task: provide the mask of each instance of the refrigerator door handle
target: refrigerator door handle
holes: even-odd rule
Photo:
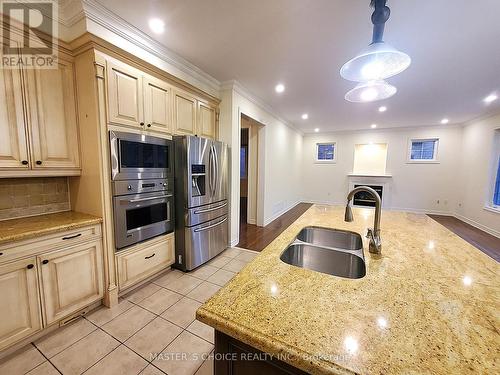
[[[226,204],[228,203],[223,203],[223,204],[216,207],[211,208],[207,209],[197,210],[194,211],[195,214],[201,214],[210,212],[218,210],[228,205]]]
[[[212,192],[212,197],[215,195],[217,179],[217,167],[216,150],[214,146],[212,145],[211,144],[212,158],[212,174],[211,172],[212,189],[211,194]]]
[[[208,230],[217,226],[221,224],[222,224],[227,221],[227,217],[224,218],[224,219],[216,223],[198,229],[194,229],[194,232],[201,232],[207,230]]]
[[[209,156],[209,184],[210,194],[212,194],[213,188],[213,177],[212,179],[213,171],[213,150],[211,146],[210,145]]]
[[[219,164],[218,159],[217,150],[215,146],[213,146],[214,150],[214,166],[215,171],[214,186],[214,190],[213,195],[215,196],[217,192],[217,186],[219,179]]]

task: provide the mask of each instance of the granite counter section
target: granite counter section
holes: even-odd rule
[[[220,331],[265,352],[279,356],[281,360],[312,374],[446,374],[497,373],[500,355],[500,265],[492,259],[425,215],[400,212],[384,211],[382,215],[382,257],[367,253],[368,243],[364,240],[367,274],[362,279],[345,279],[285,264],[278,257],[303,227],[311,225],[350,230],[363,234],[373,223],[373,209],[354,209],[354,223],[343,222],[343,207],[313,206],[197,311],[198,319]]]
[[[30,239],[39,236],[78,228],[86,226],[98,224],[102,222],[102,218],[87,214],[71,211],[57,213],[0,221],[0,244],[15,241]]]

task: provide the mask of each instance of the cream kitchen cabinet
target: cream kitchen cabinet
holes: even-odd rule
[[[206,102],[199,100],[194,96],[184,91],[175,90],[173,103],[174,105],[174,133],[181,135],[195,135],[215,139],[216,137],[216,121],[217,111],[216,107],[211,105]]]
[[[58,69],[40,69],[14,70],[3,69],[0,73],[0,177],[44,176],[59,175],[80,175],[80,167],[78,129],[76,114],[76,106],[73,62],[60,58]]]
[[[207,138],[216,139],[216,126],[217,112],[217,108],[206,103],[199,101],[198,104],[198,115],[197,128],[198,126],[197,134],[198,136]]]
[[[37,260],[40,273],[42,298],[44,307],[44,323],[48,325],[69,315],[102,298],[103,294],[103,279],[102,248],[101,241],[97,240],[70,248],[66,248],[38,256]]]
[[[0,351],[12,344],[41,330],[42,326],[41,314],[37,276],[36,259],[33,257],[5,264],[0,266],[0,346]]]
[[[171,122],[171,87],[163,81],[150,76],[144,76],[144,117],[146,129],[167,133],[172,133]]]

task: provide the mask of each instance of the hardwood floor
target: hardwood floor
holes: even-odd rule
[[[474,246],[500,263],[500,239],[462,221],[454,217],[437,215],[427,215],[456,234]]]
[[[265,227],[261,227],[249,224],[242,220],[240,222],[240,241],[236,247],[258,251],[261,251],[289,226],[301,216],[308,209],[312,206],[312,204],[306,203],[300,203],[294,207]]]

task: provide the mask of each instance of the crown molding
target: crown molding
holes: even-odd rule
[[[235,80],[229,80],[221,83],[220,87],[221,91],[228,90],[232,90],[236,92],[251,102],[270,114],[273,117],[285,125],[303,136],[305,134],[293,124],[284,119],[270,106],[257,96],[252,93],[242,85],[239,81]]]

